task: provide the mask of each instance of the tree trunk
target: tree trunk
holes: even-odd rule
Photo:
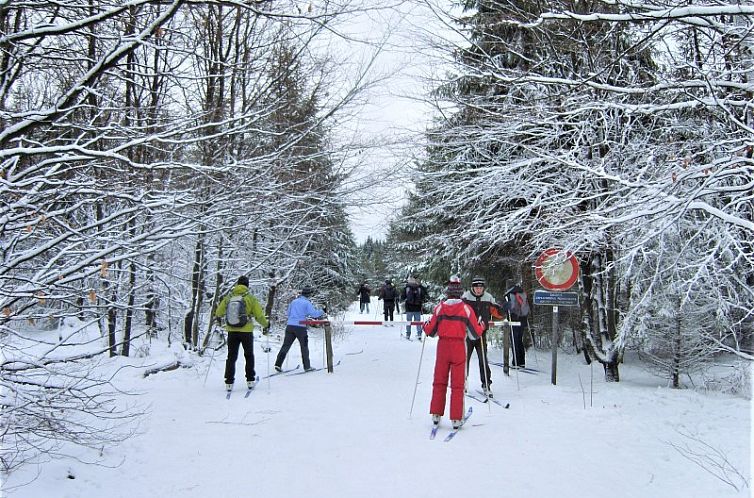
[[[267,297],[267,301],[265,307],[265,314],[268,318],[272,316],[272,312],[276,295],[277,286],[277,282],[275,280],[275,270],[272,270],[269,275],[272,283],[268,291]]]
[[[191,339],[193,323],[193,317],[194,313],[193,310],[189,310],[184,317],[184,345],[186,348],[190,347],[190,343]]]
[[[615,310],[611,309],[609,303],[615,303],[614,293],[615,289],[610,286],[615,284],[615,280],[610,278],[606,273],[603,258],[605,254],[594,252],[589,255],[587,261],[581,262],[581,276],[584,300],[581,310],[585,313],[588,323],[588,329],[585,333],[586,338],[585,345],[589,350],[589,355],[601,363],[605,371],[605,378],[607,382],[620,382],[619,365],[622,359],[622,353],[615,341],[617,334],[615,321],[611,316]]]
[[[157,306],[155,286],[155,274],[151,267],[154,263],[154,259],[151,254],[147,259],[147,271],[146,278],[147,286],[145,308],[145,325],[147,334],[151,337],[157,336]]]
[[[682,349],[683,345],[682,338],[682,320],[681,299],[679,295],[676,300],[677,308],[675,316],[675,337],[673,338],[672,345],[673,349],[672,354],[671,375],[672,379],[672,386],[679,389],[680,385],[681,365],[683,354]]]
[[[128,357],[130,354],[130,346],[135,299],[135,292],[136,272],[135,263],[133,260],[129,262],[129,287],[127,304],[124,321],[124,330],[123,343],[121,351],[122,356]]]
[[[605,378],[606,382],[620,382],[619,367],[618,369],[619,363],[617,359],[612,361],[607,362],[603,362],[605,373]]]
[[[203,282],[202,273],[204,257],[204,238],[203,231],[200,231],[196,241],[191,281],[192,286],[191,291],[191,306],[189,311],[186,315],[186,322],[184,328],[184,339],[188,347],[196,347],[198,342],[198,323],[200,306],[202,301],[202,292]]]
[[[85,312],[84,308],[85,304],[85,301],[83,296],[78,296],[76,299],[77,316],[82,322],[85,318]]]
[[[112,292],[110,304],[108,308],[107,317],[108,315],[108,334],[109,356],[113,357],[117,355],[116,342],[117,310],[115,304],[117,299],[117,295],[115,291]]]

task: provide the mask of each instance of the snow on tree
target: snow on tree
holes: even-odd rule
[[[752,281],[752,214],[750,194],[753,178],[750,120],[751,88],[751,51],[746,36],[751,23],[745,8],[735,5],[669,11],[656,4],[565,4],[507,3],[483,1],[464,2],[465,13],[456,20],[465,43],[453,46],[455,70],[437,92],[439,122],[429,131],[426,158],[420,165],[415,197],[396,226],[408,235],[401,241],[441,250],[436,260],[460,261],[462,265],[497,266],[513,255],[530,262],[545,248],[556,246],[575,253],[580,258],[583,330],[591,358],[602,362],[608,379],[619,380],[618,367],[629,336],[634,333],[635,291],[640,279],[671,264],[667,252],[648,269],[630,266],[639,251],[678,224],[686,239],[707,250],[705,257],[693,261],[678,290],[689,295],[704,292],[702,274],[715,273],[724,289],[722,307],[727,313],[728,330],[737,345],[751,338],[752,289],[743,283]],[[677,244],[679,251],[696,254],[691,245]]]

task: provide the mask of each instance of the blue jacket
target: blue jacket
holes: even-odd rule
[[[291,325],[301,327],[307,326],[300,323],[309,317],[316,319],[324,317],[325,313],[321,310],[315,307],[307,298],[302,295],[300,295],[289,304],[287,311],[287,325]]]

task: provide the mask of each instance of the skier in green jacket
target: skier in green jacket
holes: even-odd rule
[[[239,276],[237,283],[221,301],[215,312],[218,322],[224,317],[226,321],[225,328],[228,334],[228,340],[227,344],[228,352],[225,369],[225,383],[227,392],[232,390],[235,376],[235,367],[240,345],[243,345],[245,362],[245,374],[247,382],[247,388],[253,388],[256,380],[255,366],[253,347],[253,322],[250,317],[254,318],[263,328],[265,333],[270,324],[265,316],[262,308],[257,299],[248,291],[249,279],[245,276]]]

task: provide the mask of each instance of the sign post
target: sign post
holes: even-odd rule
[[[539,283],[545,290],[534,290],[534,305],[552,305],[551,366],[551,383],[556,386],[557,370],[557,354],[559,342],[559,329],[558,311],[559,306],[578,306],[578,292],[564,292],[571,288],[577,280],[579,275],[579,263],[571,253],[554,248],[549,248],[542,252],[535,262],[535,275]]]
[[[552,340],[551,349],[551,383],[556,386],[557,368],[557,355],[559,343],[559,323],[558,306],[552,306],[552,333],[551,342]]]

